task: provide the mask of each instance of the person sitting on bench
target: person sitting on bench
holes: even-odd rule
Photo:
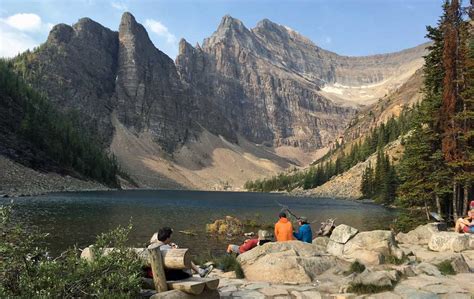
[[[171,250],[178,247],[176,244],[171,242],[171,237],[173,230],[169,227],[162,227],[158,232],[154,234],[150,240],[151,245],[156,243],[161,245],[160,247],[160,251]],[[192,274],[187,272],[183,270],[165,269],[165,275],[168,280],[179,280],[188,278],[192,276]],[[191,268],[202,277],[205,277],[212,271],[213,267],[212,265],[206,268],[202,268],[197,266],[191,261]]]
[[[470,201],[470,209],[468,212],[468,216],[464,218],[459,218],[456,222],[455,227],[455,231],[461,233],[474,233],[474,201]]]

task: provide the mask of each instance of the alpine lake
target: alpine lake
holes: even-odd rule
[[[13,199],[14,210],[13,221],[34,232],[33,228],[48,234],[45,241],[52,255],[56,255],[67,248],[75,245],[82,249],[95,242],[96,236],[120,226],[127,226],[131,222],[133,226],[129,239],[130,246],[145,247],[153,233],[163,226],[172,227],[174,231],[172,240],[182,248],[190,248],[192,255],[219,255],[224,253],[228,243],[240,244],[245,238],[244,236],[235,237],[210,235],[206,231],[206,224],[229,215],[240,219],[245,223],[258,224],[273,232],[272,224],[276,222],[282,205],[288,206],[294,214],[304,216],[312,223],[313,237],[318,230],[321,222],[331,218],[336,218],[336,225],[343,223],[354,227],[362,231],[378,229],[388,229],[392,221],[397,216],[397,211],[374,204],[328,198],[312,198],[296,197],[273,193],[221,192],[162,190],[138,190],[124,191],[101,191],[54,193],[31,197],[22,197]],[[245,232],[257,232],[260,227],[246,226]],[[0,205],[10,204],[11,198],[1,198]]]

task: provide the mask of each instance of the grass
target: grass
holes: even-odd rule
[[[353,273],[360,273],[364,272],[366,268],[365,265],[362,264],[356,260],[350,266],[349,270],[344,272],[345,275],[349,275]]]
[[[210,261],[219,269],[225,272],[235,271],[237,278],[244,278],[245,276],[242,268],[235,255],[225,255],[218,257],[212,255],[210,251],[202,253],[198,256],[193,257],[193,260],[196,264],[201,265],[206,263]]]
[[[351,284],[347,290],[347,292],[351,293],[362,294],[372,294],[386,291],[390,291],[393,290],[394,286],[379,286],[370,284],[368,285],[367,285],[359,283],[355,284]]]
[[[225,255],[215,260],[214,261],[218,268],[224,271],[225,272],[231,271],[235,271],[237,279],[238,278],[244,278],[245,276],[242,268],[236,257],[233,255]]]
[[[450,260],[446,260],[442,262],[436,265],[436,266],[440,272],[444,275],[455,275],[456,273],[451,264],[451,262]]]
[[[390,255],[388,256],[384,256],[384,263],[387,264],[400,265],[407,261],[407,257],[404,256],[403,258],[399,259],[397,257]]]

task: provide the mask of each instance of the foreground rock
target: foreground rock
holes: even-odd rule
[[[309,283],[315,280],[318,275],[336,265],[336,261],[335,257],[325,254],[319,250],[317,246],[310,244],[297,241],[291,241],[279,243],[268,243],[240,255],[238,259],[244,271],[246,279],[253,281],[263,281],[277,283],[291,282],[292,283]]]
[[[403,251],[399,248],[392,232],[390,231],[378,230],[358,233],[350,239],[349,238],[358,230],[354,229],[349,229],[344,225],[339,225],[334,231],[339,232],[335,235],[332,235],[327,246],[327,252],[342,259],[353,262],[357,260],[362,263],[368,265],[377,265],[383,263],[385,257],[393,256],[399,259],[403,258]],[[345,242],[341,241],[349,240]]]
[[[449,251],[460,252],[466,250],[470,248],[470,241],[469,236],[465,234],[461,234],[453,232],[439,232],[432,235],[428,244],[429,249],[431,250],[440,252],[445,251]]]
[[[438,225],[437,223],[430,223],[428,224],[419,226],[415,229],[407,233],[400,233],[396,235],[396,240],[401,243],[421,245],[426,245],[430,241],[432,234],[439,232]]]

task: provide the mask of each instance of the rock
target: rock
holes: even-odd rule
[[[461,251],[469,249],[469,236],[453,232],[439,232],[432,235],[428,244],[429,249],[437,252],[448,251],[461,252]]]
[[[206,231],[209,233],[216,234],[229,235],[234,236],[241,235],[243,231],[243,226],[242,222],[238,219],[234,217],[230,216],[227,216],[223,219],[218,219],[213,222],[214,223],[208,224],[206,226]]]
[[[433,233],[439,232],[438,225],[437,223],[427,223],[429,224],[419,226],[415,229],[406,233],[401,233],[397,234],[396,239],[399,243],[403,243],[421,245],[429,244],[428,243]]]
[[[348,240],[358,233],[358,230],[354,228],[344,224],[339,224],[333,231],[330,238],[331,241],[336,242],[341,244],[345,244]]]
[[[367,297],[367,299],[402,299],[403,297],[392,292],[381,292],[383,293],[372,294]]]
[[[398,272],[403,276],[408,277],[412,277],[416,275],[414,268],[412,265],[401,265],[397,266],[392,266],[392,269]]]
[[[371,285],[380,286],[387,286],[391,287],[398,281],[399,277],[397,271],[391,270],[393,271],[373,271],[366,269],[365,271],[357,275],[354,279],[352,283],[355,284]]]
[[[350,293],[343,293],[339,294],[331,294],[330,297],[332,299],[354,299],[356,298],[356,294]]]
[[[216,299],[220,298],[219,292],[217,290],[213,290],[205,289],[201,294],[197,295],[193,295],[177,290],[171,290],[164,292],[161,293],[157,293],[150,297],[150,299],[190,299],[194,298],[199,299]]]
[[[258,291],[268,297],[281,296],[288,296],[288,291],[285,289],[278,288],[272,287],[266,287],[261,289]]]
[[[329,240],[328,244],[327,245],[326,250],[328,253],[338,257],[342,257],[344,248],[344,244],[342,244]]]
[[[437,267],[432,264],[422,262],[415,267],[415,273],[420,274],[424,273],[425,274],[438,277],[442,276],[441,272],[439,271]]]
[[[404,255],[402,250],[398,246],[391,231],[377,230],[366,232],[361,232],[357,234],[345,244],[344,243],[341,253],[341,248],[342,244],[330,241],[327,248],[328,253],[351,262],[358,260],[360,262],[367,265],[375,265],[383,263],[384,259],[384,256],[394,256],[399,259],[403,258]]]
[[[296,241],[290,241],[288,242],[271,242],[253,249],[240,255],[238,259],[244,271],[246,279],[252,281],[263,281],[277,283],[309,283],[316,279],[317,275],[336,265],[336,261],[334,257],[322,254],[315,245]]]
[[[249,298],[260,299],[264,299],[267,297],[261,293],[257,291],[249,290],[244,290],[246,289],[236,292],[232,293],[232,297],[241,298]]]
[[[465,259],[463,256],[464,255],[458,255],[451,261],[451,265],[456,273],[471,273],[470,268]]]
[[[293,299],[320,299],[322,298],[320,293],[316,291],[303,291],[305,292],[297,291],[291,291],[290,293]]]
[[[318,246],[325,248],[326,248],[330,239],[327,237],[315,237],[317,238],[313,239],[312,244]]]

